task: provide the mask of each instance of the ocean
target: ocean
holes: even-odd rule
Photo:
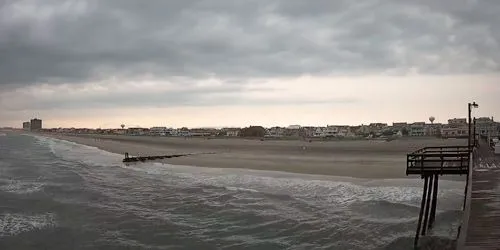
[[[369,180],[238,169],[201,168],[189,166],[177,166],[158,163],[122,164],[122,156],[75,143],[36,136],[11,133],[0,137],[0,249],[240,249],[412,249],[418,216],[422,189],[422,179]],[[436,223],[432,235],[443,240],[455,238],[462,214],[463,182],[441,180]]]

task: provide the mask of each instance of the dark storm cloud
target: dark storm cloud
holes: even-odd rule
[[[220,78],[243,79],[265,77],[292,77],[304,74],[320,75],[331,74],[364,74],[388,71],[404,72],[412,68],[424,73],[441,74],[494,72],[499,71],[500,57],[499,41],[500,1],[467,1],[463,0],[423,1],[400,0],[380,1],[283,0],[277,1],[251,0],[245,1],[213,0],[188,0],[178,1],[156,0],[142,1],[134,0],[4,1],[0,8],[0,85],[20,85],[37,83],[86,82],[115,76],[126,79],[140,78],[145,75],[159,79],[169,79],[175,75],[200,79],[215,75]]]

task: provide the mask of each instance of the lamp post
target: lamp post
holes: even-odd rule
[[[473,137],[474,135],[473,144],[475,148],[477,145],[477,137],[478,137],[476,133],[477,133],[476,130],[476,119],[474,116],[473,121]]]
[[[471,126],[472,120],[471,116],[472,108],[477,108],[480,106],[474,102],[472,103],[468,103],[468,149],[470,153],[471,151],[471,133],[472,135]]]

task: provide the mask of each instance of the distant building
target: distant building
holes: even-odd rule
[[[461,126],[469,124],[467,123],[467,119],[465,118],[455,118],[453,119],[449,119],[448,121],[448,125],[453,126]]]
[[[494,122],[493,118],[486,117],[476,118],[476,133],[483,138],[492,137],[498,136],[498,126],[496,122]]]
[[[433,123],[431,124],[426,124],[425,127],[425,135],[428,136],[439,136],[441,135],[440,131],[441,133],[442,124],[440,123]]]
[[[351,132],[350,127],[346,125],[341,125],[343,126],[338,126],[338,134],[336,134],[340,137],[350,137],[354,136]]]
[[[149,131],[150,130],[146,128],[134,127],[130,127],[128,128],[127,129],[127,134],[130,135],[140,136],[141,135],[146,135]]]
[[[425,122],[416,122],[412,124],[411,123],[410,128],[409,135],[414,137],[419,136],[423,136],[425,135],[426,125],[425,127]]]
[[[281,137],[285,136],[286,130],[285,128],[279,127],[272,127],[268,129],[267,128],[266,135],[268,137]]]
[[[165,127],[151,127],[149,131],[149,135],[154,136],[166,136],[170,135],[170,131]]]
[[[393,127],[394,129],[398,129],[400,130],[404,128],[407,128],[408,127],[408,123],[406,122],[393,122]]]
[[[35,119],[31,119],[30,124],[30,131],[38,131],[42,129],[42,121],[41,119],[33,118]]]
[[[238,128],[224,128],[225,134],[225,136],[232,137],[238,137],[240,134],[240,130],[242,129]]]
[[[315,135],[316,127],[307,126],[305,127],[301,127],[301,136],[308,137],[314,137]]]
[[[441,129],[441,137],[446,138],[459,138],[468,137],[468,126],[444,125]]]
[[[27,122],[23,122],[23,130],[28,131],[30,130],[31,124],[28,120]]]
[[[369,129],[369,133],[377,135],[380,135],[384,129],[388,127],[388,124],[384,123],[371,123],[368,125]]]
[[[369,127],[373,128],[382,129],[388,126],[388,124],[386,123],[371,123],[370,122]]]
[[[214,136],[216,135],[218,131],[216,129],[208,128],[193,128],[189,130],[190,136]]]
[[[468,123],[466,118],[456,118],[452,119],[449,119],[447,125],[443,125],[440,131],[441,135],[441,137],[446,138],[455,138],[468,137],[469,132],[468,129]]]
[[[338,134],[339,128],[336,126],[331,125],[327,125],[327,126],[323,131],[323,137],[336,137]]]

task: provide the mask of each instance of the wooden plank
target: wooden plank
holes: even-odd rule
[[[490,148],[483,145],[476,150],[476,158],[472,172],[471,197],[471,203],[469,217],[469,224],[467,229],[464,249],[468,250],[485,249],[500,249],[500,156],[494,155]]]

